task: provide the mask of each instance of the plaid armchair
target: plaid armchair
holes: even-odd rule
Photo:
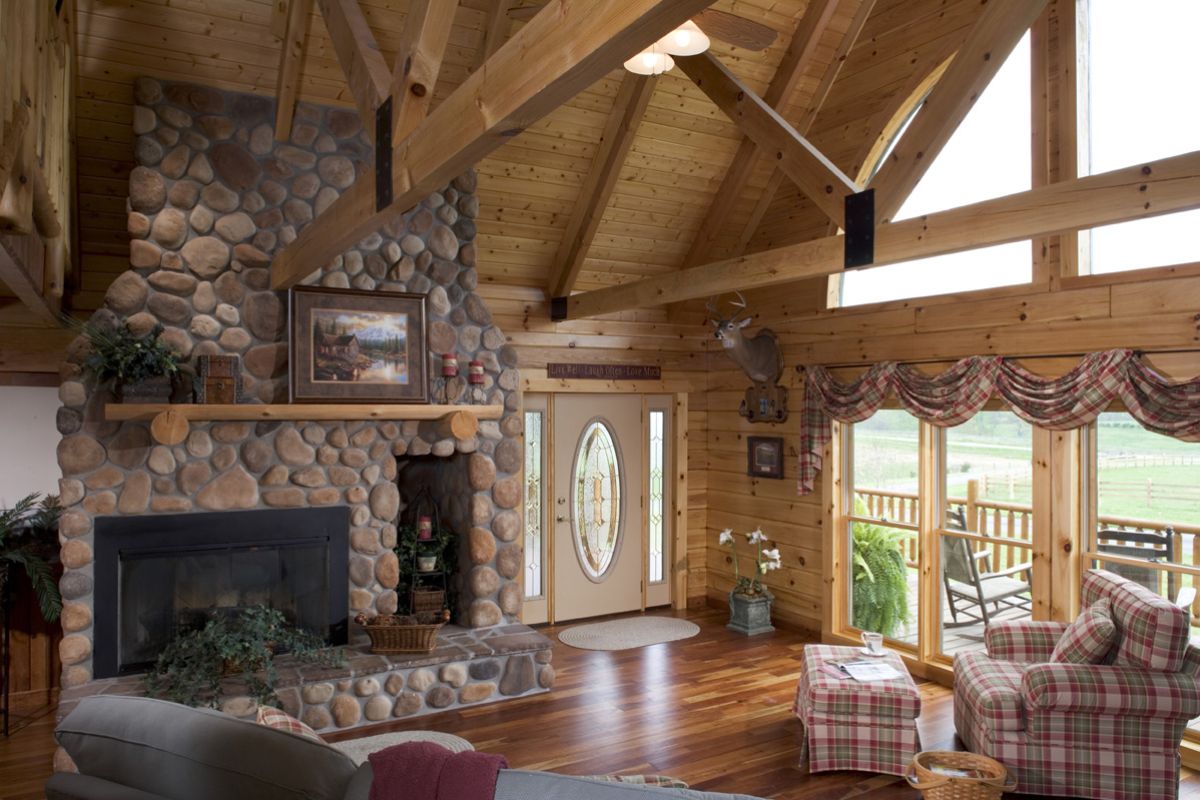
[[[1018,792],[1115,800],[1178,797],[1179,744],[1188,721],[1200,714],[1200,650],[1189,644],[1189,614],[1143,587],[1103,570],[1088,571],[1081,592],[1084,609],[1103,598],[1109,598],[1118,638],[1103,664],[1049,663],[1051,654],[1067,623],[1022,621],[993,624],[986,629],[987,652],[956,655],[954,713],[957,732],[969,750],[1000,760],[1017,776]]]

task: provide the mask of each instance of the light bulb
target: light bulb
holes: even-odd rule
[[[672,55],[679,56],[686,56],[695,55],[705,52],[710,46],[710,39],[693,21],[689,20],[658,41],[657,47]]]
[[[652,46],[636,55],[624,63],[624,67],[631,72],[642,75],[657,75],[665,73],[674,67],[674,61],[670,56],[663,52],[656,46]]]

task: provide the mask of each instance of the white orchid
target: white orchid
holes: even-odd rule
[[[730,546],[735,582],[734,593],[750,595],[759,595],[764,591],[760,576],[782,567],[782,561],[778,549],[763,549],[769,541],[765,533],[759,527],[745,534],[747,541],[756,548],[754,573],[748,577],[741,577],[737,549],[737,540],[731,528],[727,528],[719,532],[718,538],[720,546]]]

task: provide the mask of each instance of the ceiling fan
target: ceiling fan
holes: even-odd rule
[[[706,8],[691,18],[708,36],[751,51],[762,51],[771,46],[778,37],[779,32],[768,26],[734,14]],[[511,8],[508,13],[511,19],[523,21],[530,19],[545,6],[541,4]]]

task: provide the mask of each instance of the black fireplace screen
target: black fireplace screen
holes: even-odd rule
[[[243,609],[259,605],[279,610],[289,622],[339,645],[346,641],[348,508],[332,508],[99,518],[96,525],[96,612],[95,675],[100,678],[144,670],[179,633],[200,627],[214,614],[236,614]]]

